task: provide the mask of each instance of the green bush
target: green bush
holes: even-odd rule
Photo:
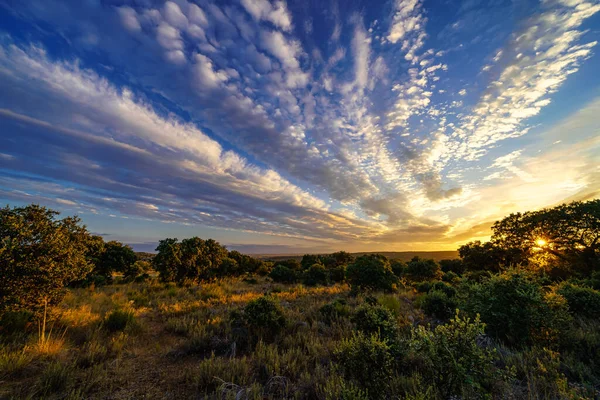
[[[114,310],[105,318],[104,322],[104,326],[107,330],[111,332],[124,331],[128,326],[132,326],[135,322],[135,316],[133,311],[123,310]]]
[[[415,288],[418,292],[422,293],[426,293],[430,291],[431,290],[433,285],[431,282],[427,281],[423,281],[416,284],[415,283]]]
[[[323,285],[327,284],[327,279],[328,275],[325,267],[321,264],[314,264],[306,270],[303,274],[303,284],[310,286],[314,286],[319,284]]]
[[[364,290],[384,290],[389,291],[393,289],[398,280],[391,270],[390,264],[386,257],[378,254],[371,254],[358,257],[355,262],[349,265],[347,269],[347,279],[353,290],[357,291]]]
[[[138,260],[131,264],[126,264],[124,267],[123,274],[126,279],[133,280],[147,273],[151,268],[151,263],[147,261]]]
[[[322,316],[322,318],[326,323],[330,323],[335,320],[341,318],[350,316],[351,311],[347,303],[344,299],[337,299],[332,302],[324,305],[318,310]]]
[[[389,380],[393,372],[393,360],[388,342],[375,334],[371,335],[366,335],[361,332],[357,332],[349,339],[343,340],[338,346],[335,351],[335,355],[343,371],[345,378],[365,389],[369,398],[385,398]]]
[[[273,269],[268,276],[274,281],[280,283],[294,283],[297,279],[297,275],[295,271],[285,266],[278,264]]]
[[[440,268],[438,264],[432,259],[423,259],[415,256],[411,261],[407,263],[406,273],[409,278],[414,281],[430,280],[435,279],[439,279],[441,276]]]
[[[272,298],[268,296],[264,296],[251,301],[245,306],[244,310],[243,317],[250,331],[255,334],[260,338],[272,338],[278,334],[286,324],[286,318],[283,311],[277,302]]]
[[[340,283],[338,282],[343,282],[345,280],[347,267],[346,265],[339,265],[328,269],[328,276],[330,281],[333,282]]]
[[[465,304],[465,309],[474,314],[479,314],[482,321],[486,323],[488,334],[512,345],[526,345],[534,343],[539,340],[547,344],[557,339],[560,332],[568,326],[569,320],[566,303],[560,296],[545,293],[542,287],[529,276],[521,272],[510,271],[493,276],[483,283],[470,284],[467,288]]]
[[[559,286],[556,292],[565,298],[572,313],[589,318],[600,318],[600,292],[590,288],[575,285],[566,283]]]
[[[383,338],[394,341],[397,330],[396,320],[391,311],[380,305],[363,304],[357,311],[353,318],[353,321],[356,325],[358,330],[363,332],[366,334],[376,334]]]
[[[456,296],[457,292],[456,288],[444,282],[440,281],[439,282],[435,282],[432,286],[432,290],[440,291],[445,293],[448,297],[452,297]]]
[[[451,283],[459,281],[460,279],[459,275],[451,271],[447,271],[449,272],[445,272],[442,276],[442,281]]]
[[[441,398],[449,398],[454,395],[463,398],[477,398],[486,393],[486,386],[499,378],[499,371],[495,368],[494,363],[496,356],[494,350],[478,345],[477,339],[483,334],[485,325],[477,318],[473,320],[462,317],[457,313],[455,318],[445,325],[438,325],[434,330],[420,325],[412,331],[412,336],[409,342],[409,350],[413,358],[419,366],[418,371],[422,376],[426,384],[436,387]]]
[[[392,260],[391,263],[391,267],[393,274],[399,278],[405,275],[406,273],[407,268],[407,264],[404,262],[400,260]]]
[[[421,307],[426,314],[444,320],[453,316],[458,305],[456,300],[453,298],[448,296],[445,292],[438,290],[433,290],[421,297]]]

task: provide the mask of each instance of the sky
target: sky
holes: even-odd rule
[[[78,214],[91,232],[130,244],[137,250],[153,250],[160,238],[212,237],[231,248],[251,253],[292,253],[346,251],[452,250],[469,241],[489,238],[491,223],[511,213],[600,197],[600,2],[596,0],[441,0],[352,1],[348,0],[271,1],[267,0],[0,0],[0,203],[15,206],[36,203],[61,211],[63,215]]]

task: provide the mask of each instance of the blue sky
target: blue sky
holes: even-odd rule
[[[286,253],[339,250],[446,250],[474,239],[486,239],[492,222],[510,213],[549,206],[565,201],[598,198],[600,191],[600,65],[600,2],[592,0],[524,1],[295,1],[239,0],[214,2],[198,0],[0,0],[0,201],[12,205],[39,203],[69,214],[79,214],[92,232],[148,250],[162,237],[212,237],[233,248],[249,252]]]

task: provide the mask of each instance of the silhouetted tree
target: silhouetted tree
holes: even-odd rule
[[[493,226],[492,242],[497,246],[503,249],[517,249],[522,258],[526,258],[536,253],[546,253],[552,255],[557,261],[573,265],[581,272],[588,275],[592,271],[600,268],[600,199],[583,202],[574,202],[536,211],[512,214],[497,222]]]

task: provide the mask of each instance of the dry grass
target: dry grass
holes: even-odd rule
[[[8,342],[0,342],[0,398],[99,399],[165,398],[234,399],[264,399],[299,398],[312,399],[367,398],[343,377],[334,355],[339,344],[350,337],[355,328],[350,314],[365,302],[363,297],[351,297],[346,284],[321,287],[274,284],[261,277],[257,283],[251,284],[238,279],[227,279],[194,287],[182,287],[156,282],[117,284],[99,288],[71,290],[62,303],[49,312],[48,329]],[[258,340],[232,322],[230,316],[268,292],[283,309],[287,322],[280,335],[264,341]],[[411,288],[388,294],[375,294],[379,304],[391,311],[400,327],[429,322],[414,305],[416,293]],[[388,384],[411,398],[432,398],[421,384],[419,375],[397,376]],[[117,310],[131,314],[134,322],[119,330],[110,330],[106,319]],[[349,314],[325,319],[320,309],[338,299],[342,299]],[[583,342],[596,343],[595,337]],[[530,356],[529,363],[536,365]]]

